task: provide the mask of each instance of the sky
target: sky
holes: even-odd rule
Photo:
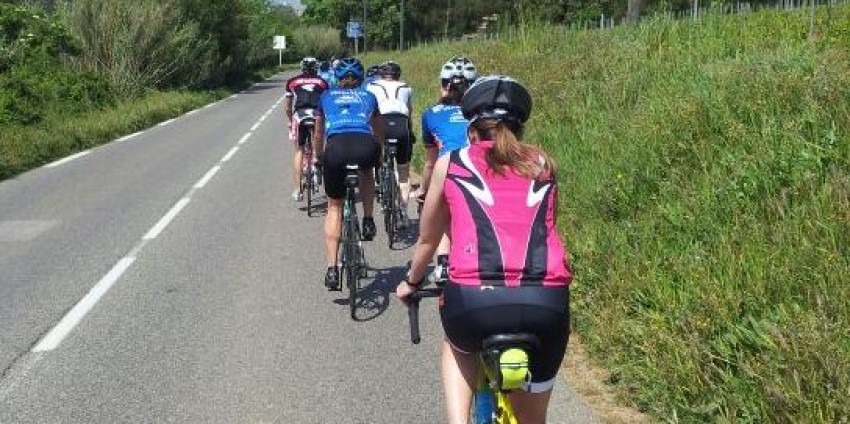
[[[272,3],[277,4],[282,4],[292,6],[299,9],[303,7],[300,2],[300,0],[273,0]]]

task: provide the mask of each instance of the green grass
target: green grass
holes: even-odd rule
[[[141,98],[125,101],[107,109],[72,115],[67,114],[48,116],[39,125],[23,126],[4,126],[0,135],[0,180],[10,177],[60,158],[113,140],[121,136],[140,130],[167,119],[174,117],[208,103],[224,95],[224,92],[153,92]]]
[[[414,86],[417,111],[436,99],[439,64],[456,53],[470,56],[484,73],[507,73],[526,83],[536,101],[527,139],[545,147],[557,160],[562,193],[559,223],[574,264],[576,327],[597,360],[609,368],[623,401],[670,422],[850,422],[850,85],[850,7],[818,10],[817,37],[808,38],[808,14],[771,11],[731,17],[706,17],[698,23],[655,19],[634,27],[601,31],[573,32],[545,25],[525,25],[498,40],[424,46],[402,54],[373,54],[363,58],[367,64],[392,58],[402,64],[404,78]]]

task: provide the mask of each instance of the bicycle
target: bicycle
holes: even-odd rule
[[[519,424],[507,394],[512,391],[523,390],[530,379],[530,358],[540,343],[536,335],[528,333],[504,333],[491,335],[483,340],[481,350],[478,356],[478,380],[470,409],[470,424]],[[427,297],[439,297],[442,293],[442,286],[421,288],[410,295],[408,312],[410,325],[411,342],[417,345],[421,341],[418,314],[420,299]]]
[[[403,220],[403,213],[401,201],[401,196],[395,171],[395,161],[398,143],[398,139],[392,138],[388,138],[383,149],[382,161],[378,172],[379,199],[384,219],[385,229],[388,236],[388,247],[392,249],[393,243],[397,235],[396,231],[399,227]]]
[[[359,183],[359,166],[355,164],[347,164],[344,182],[346,190],[343,202],[342,225],[339,254],[344,277],[349,293],[350,315],[352,319],[356,319],[356,298],[359,288],[359,280],[366,276],[367,266],[361,236],[361,231],[356,206],[355,190]]]
[[[312,142],[313,140],[313,132],[315,125],[315,115],[313,109],[304,109],[295,112],[294,117],[299,126],[299,135],[303,140],[302,153],[301,168],[300,193],[306,197],[307,213],[308,217],[312,217],[314,197],[318,193],[321,182],[321,176],[314,164],[314,158]]]

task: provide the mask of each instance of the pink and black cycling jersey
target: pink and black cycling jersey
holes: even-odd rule
[[[465,286],[541,286],[562,287],[570,284],[571,274],[566,262],[565,250],[555,227],[555,218],[557,198],[557,186],[554,180],[537,181],[520,175],[508,169],[501,176],[487,167],[486,154],[493,146],[492,142],[482,141],[452,152],[444,187],[444,194],[451,216],[450,232],[451,246],[449,257],[449,282]]]

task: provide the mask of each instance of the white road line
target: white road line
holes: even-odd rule
[[[250,128],[250,131],[254,131],[258,128],[261,123],[261,121],[256,123]]]
[[[117,139],[116,141],[121,142],[128,140],[141,134],[144,131],[137,131],[137,132],[127,135]]]
[[[80,152],[69,156],[51,163],[44,167],[51,168],[56,167],[71,161],[78,158],[82,157],[90,153],[87,149],[86,151]]]
[[[177,118],[173,118],[168,120],[167,120],[158,124],[158,126],[164,126],[169,124],[175,121],[176,119]]]
[[[185,113],[184,116],[188,116],[193,114],[197,112],[198,110],[199,109],[195,109]]]
[[[216,165],[208,171],[194,186],[195,189],[199,189],[204,187],[209,181],[220,169],[220,165]]]
[[[250,137],[252,134],[252,132],[248,132],[239,140],[237,144],[240,145],[244,144]]]
[[[156,238],[164,229],[191,200],[187,197],[183,197],[150,229],[143,237],[144,240],[150,240]]]
[[[155,239],[191,200],[192,193],[205,186],[221,168],[221,163],[228,161],[238,150],[240,145],[246,142],[251,136],[253,132],[248,132],[240,138],[237,144],[221,159],[220,163],[214,166],[179,200],[172,207],[142,238],[130,251],[128,255],[119,260],[61,320],[30,350],[34,353],[47,352],[56,348],[118,280],[134,262],[137,256],[148,241]],[[83,151],[45,166],[54,167],[83,156],[90,152]],[[143,130],[115,140],[123,141],[141,134]],[[0,386],[4,393],[11,389],[12,385]],[[24,368],[16,378],[22,378],[27,373]],[[165,125],[177,119],[173,118],[158,125]],[[207,108],[213,106],[219,102],[215,102],[202,107]],[[252,131],[264,120],[265,115],[255,126]],[[267,115],[282,99],[282,98],[268,111]],[[197,109],[186,114],[195,113]],[[36,360],[42,356],[35,356]]]
[[[97,302],[111,287],[134,261],[135,257],[124,257],[116,263],[110,271],[90,290],[86,296],[77,303],[69,313],[64,316],[62,320],[33,347],[32,352],[40,352],[49,351],[55,349],[61,342],[75,327]]]
[[[233,155],[237,152],[239,148],[238,146],[234,146],[221,160],[220,162],[222,163],[226,162],[231,159]]]

